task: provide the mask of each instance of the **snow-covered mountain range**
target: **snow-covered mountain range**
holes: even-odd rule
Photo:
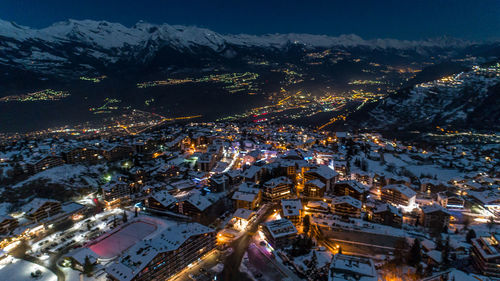
[[[233,35],[223,35],[207,29],[191,26],[170,25],[166,24],[158,25],[140,22],[130,28],[118,23],[112,23],[104,21],[82,20],[69,20],[56,23],[46,28],[40,29],[35,29],[0,20],[0,36],[20,41],[32,40],[57,42],[62,43],[70,41],[76,41],[100,48],[122,48],[128,46],[140,46],[144,47],[151,41],[162,41],[178,48],[189,48],[196,45],[209,47],[215,50],[221,50],[227,45],[232,45],[252,47],[267,47],[281,48],[291,43],[314,47],[323,47],[344,46],[342,47],[363,46],[375,48],[396,48],[405,49],[419,47],[462,47],[472,44],[472,42],[445,37],[422,41],[411,41],[388,39],[365,40],[356,35],[343,35],[336,37],[322,35],[300,34],[271,34],[259,36],[243,34]]]
[[[40,73],[47,73],[69,68],[73,72],[81,72],[124,61],[146,62],[153,59],[159,51],[165,48],[177,52],[194,54],[199,53],[229,57],[237,55],[236,49],[262,49],[278,51],[294,46],[308,49],[323,48],[364,48],[386,50],[409,50],[425,54],[430,49],[456,49],[465,48],[475,43],[446,37],[420,41],[409,41],[390,39],[365,40],[356,35],[343,35],[336,37],[322,35],[300,34],[271,34],[258,36],[245,34],[231,35],[223,35],[204,28],[164,24],[158,25],[140,22],[130,28],[120,24],[103,21],[83,20],[69,20],[57,23],[42,29],[35,29],[0,20],[0,64]]]
[[[64,118],[72,115],[75,120],[88,118],[89,108],[100,108],[108,97],[121,101],[121,106],[156,111],[162,114],[200,114],[213,118],[230,109],[236,113],[244,111],[251,104],[260,106],[265,96],[279,91],[283,88],[314,92],[329,91],[350,91],[353,80],[376,81],[394,91],[421,70],[421,74],[442,75],[443,71],[424,71],[427,67],[448,61],[454,62],[453,70],[500,58],[500,42],[479,43],[444,37],[419,41],[384,39],[367,40],[355,35],[332,36],[304,34],[269,34],[265,35],[222,34],[200,27],[163,24],[159,25],[140,22],[131,27],[104,21],[82,20],[67,20],[39,30],[0,20],[0,97],[33,93],[47,89],[71,93],[69,98],[57,102],[0,104],[0,111],[9,113],[0,116],[0,122],[28,123],[35,119],[41,124],[58,118],[51,113],[71,109]],[[466,122],[475,114],[478,102],[487,105],[491,95],[482,80],[470,81],[481,89],[481,95],[465,94],[463,99],[454,97],[463,93],[455,89],[422,90],[416,90],[407,95],[390,96],[369,113],[370,127],[383,123],[397,128],[402,124],[415,124],[415,120],[428,120],[419,124],[425,126],[447,120],[454,124]],[[257,79],[250,95],[243,91],[238,95],[228,95],[228,89],[213,83],[192,84],[176,87],[137,88],[138,83],[174,78],[203,77],[212,74],[244,73],[251,72]],[[103,83],[89,83],[89,78],[107,77]],[[417,75],[418,83],[428,81],[428,75]],[[202,102],[193,105],[193,100]],[[236,109],[235,104],[242,105]]]

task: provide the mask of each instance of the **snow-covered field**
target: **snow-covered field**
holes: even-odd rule
[[[90,276],[92,277],[88,277],[80,272],[81,271],[70,269],[72,268],[64,267],[59,267],[59,268],[65,275],[65,281],[105,281],[107,280],[106,275],[102,271],[96,275]]]
[[[454,178],[457,178],[464,175],[460,171],[453,169],[446,169],[441,167],[437,165],[426,164],[422,165],[417,163],[419,162],[410,158],[405,155],[401,155],[395,156],[388,153],[384,153],[384,158],[386,162],[386,166],[379,161],[376,161],[368,159],[363,159],[367,162],[369,171],[380,174],[391,174],[387,171],[387,163],[388,164],[392,164],[397,169],[403,168],[411,172],[416,176],[426,175],[435,176],[437,180],[442,180],[440,181],[446,182]],[[354,159],[351,164],[351,166],[354,166]]]
[[[83,177],[84,175],[93,174],[100,174],[99,168],[103,168],[102,165],[89,166],[79,165],[63,165],[61,166],[55,167],[41,172],[36,174],[29,178],[13,186],[14,188],[19,187],[34,181],[41,179],[45,179],[52,183],[70,184],[74,187],[93,185],[87,182],[90,177]]]
[[[138,221],[130,224],[100,241],[95,244],[91,245],[89,248],[100,256],[106,258],[113,257],[127,249],[155,230],[156,226],[151,224],[140,221]]]
[[[57,277],[54,273],[46,268],[36,264],[23,260],[11,258],[11,263],[4,265],[0,265],[0,280],[4,280],[6,281],[10,280],[15,281],[34,281],[32,280],[41,281],[56,281]],[[38,270],[40,270],[43,274],[38,278],[33,278],[30,274]]]

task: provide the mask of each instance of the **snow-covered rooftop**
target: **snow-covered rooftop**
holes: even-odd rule
[[[164,206],[167,207],[177,201],[175,197],[172,195],[166,190],[160,190],[162,191],[155,192],[150,195],[153,198]]]
[[[334,184],[344,184],[348,185],[358,192],[360,193],[364,193],[369,191],[369,187],[355,180],[342,180],[344,181],[339,181]]]
[[[439,211],[449,215],[451,215],[449,211],[440,205],[435,203],[430,205],[425,205],[421,207],[423,213],[426,214],[427,214]]]
[[[362,202],[350,196],[341,196],[339,197],[334,197],[331,204],[333,205],[344,204],[348,204],[358,209],[361,209],[362,207]]]
[[[408,198],[412,198],[412,197],[416,196],[416,192],[412,189],[407,186],[400,184],[391,184],[393,185],[388,185],[383,187],[383,189],[388,189],[400,192],[402,194]]]
[[[336,171],[325,165],[320,165],[308,171],[307,173],[315,173],[322,177],[323,178],[327,179],[331,179],[339,175],[338,174]]]
[[[292,222],[287,219],[278,219],[280,220],[275,220],[264,223],[265,226],[274,239],[286,236],[297,233],[297,229],[295,227]]]
[[[281,199],[282,211],[284,216],[300,216],[300,212],[302,209],[302,204],[300,200],[301,199],[283,199],[282,201]]]
[[[257,195],[258,194],[250,193],[249,193],[237,191],[233,193],[232,199],[235,200],[239,200],[249,202],[253,202],[255,199]]]
[[[233,215],[233,217],[239,218],[247,220],[256,212],[242,208],[238,208]]]
[[[371,259],[367,258],[351,256],[340,254],[335,254],[332,261],[330,267],[329,280],[339,281],[342,280],[353,280],[374,281],[378,280],[376,270],[373,262]]]

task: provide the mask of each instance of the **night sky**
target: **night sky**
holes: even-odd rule
[[[331,0],[327,1],[309,0],[231,0],[179,0],[175,1],[163,0],[82,0],[78,1],[66,0],[2,0],[0,7],[0,18],[33,27],[45,27],[55,22],[69,19],[84,19],[105,20],[131,26],[140,20],[155,23],[194,25],[208,28],[221,33],[245,33],[254,34],[277,33],[305,33],[335,35],[354,33],[364,38],[424,39],[433,37],[447,36],[473,40],[500,40],[500,0],[402,0],[396,1],[374,0]]]

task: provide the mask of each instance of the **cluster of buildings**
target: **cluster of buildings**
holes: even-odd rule
[[[12,209],[11,213],[5,212],[0,215],[0,247],[5,250],[6,249],[10,250],[19,245],[22,240],[35,238],[46,233],[52,228],[60,224],[80,218],[86,211],[86,206],[75,202],[67,202],[63,203],[57,200],[42,198],[32,198],[19,207]]]
[[[35,199],[22,208],[22,215],[16,218],[11,215],[21,210],[10,210],[1,217],[0,231],[5,239],[2,249],[16,239],[32,239],[23,235],[28,228],[32,231],[38,227],[46,231],[60,219],[86,220],[95,210],[122,210],[129,213],[129,220],[69,251],[66,256],[76,269],[83,270],[87,256],[111,280],[141,280],[164,279],[172,276],[209,253],[225,241],[219,241],[216,229],[234,228],[236,234],[247,231],[252,224],[260,223],[259,231],[273,249],[283,249],[291,246],[298,235],[315,235],[304,222],[307,215],[311,228],[329,231],[344,230],[369,233],[380,226],[399,235],[413,237],[417,234],[432,240],[428,233],[450,233],[460,230],[465,216],[470,216],[474,224],[496,216],[500,204],[498,159],[499,147],[439,146],[423,149],[386,139],[377,134],[356,134],[315,131],[289,125],[240,125],[229,123],[211,123],[169,127],[156,131],[133,136],[102,140],[73,140],[49,139],[38,141],[21,141],[1,148],[0,155],[3,179],[23,178],[25,184],[32,178],[50,177],[60,167],[87,167],[69,179],[61,177],[58,183],[78,194],[78,187],[89,192],[90,200],[83,205],[75,202],[64,203],[48,199]],[[328,280],[351,280],[349,276],[378,279],[373,260],[337,253],[329,264]],[[496,257],[496,236],[477,236],[470,248],[478,273],[495,276],[500,261]],[[134,238],[115,250],[113,240],[130,230],[130,226],[139,230]],[[264,218],[264,210],[274,210],[273,215]],[[8,188],[24,188],[21,183]]]

